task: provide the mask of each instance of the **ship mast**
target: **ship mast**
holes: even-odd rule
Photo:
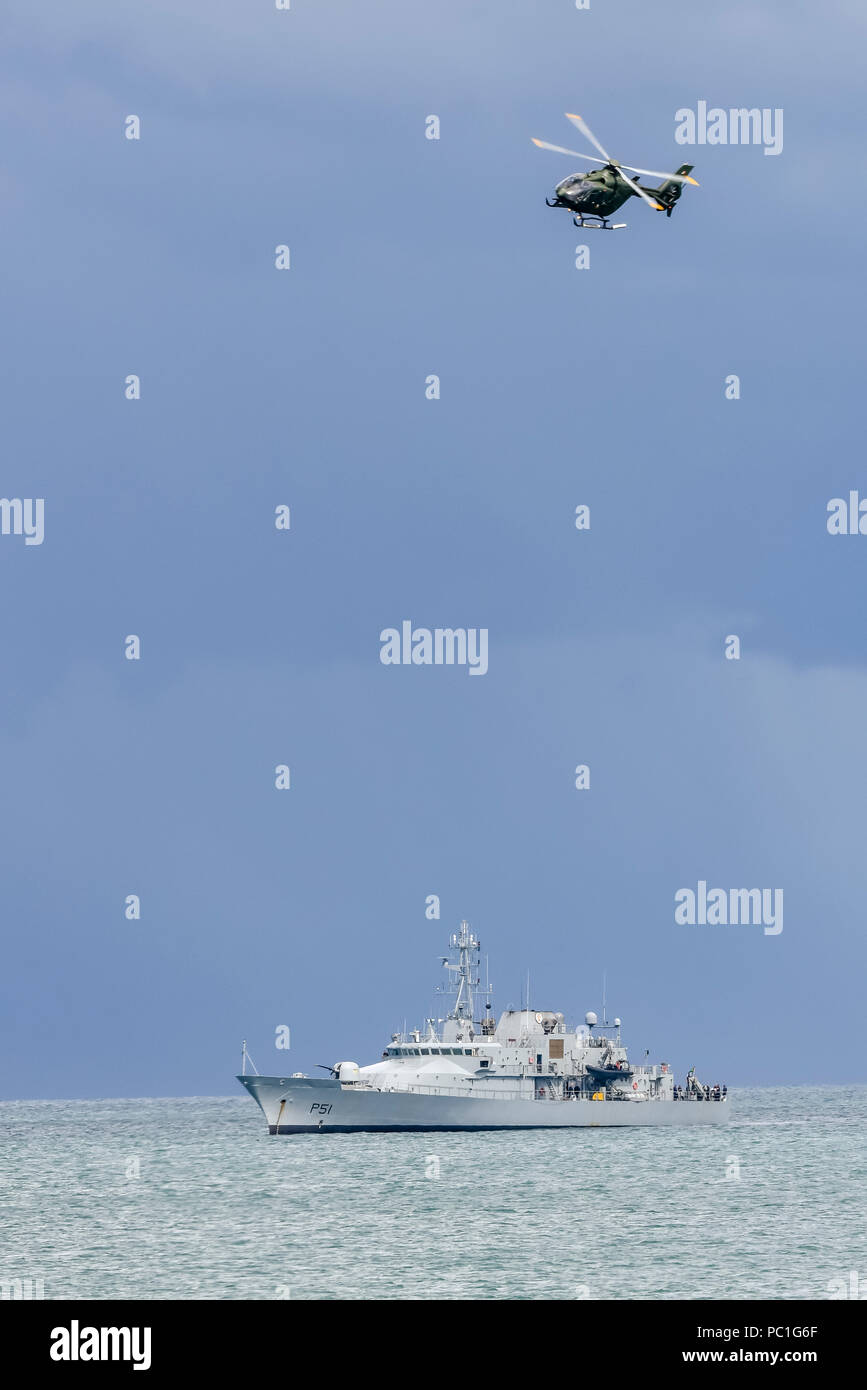
[[[449,1020],[465,1020],[472,1024],[475,1012],[476,995],[490,997],[491,987],[488,983],[482,987],[480,976],[480,957],[481,943],[471,932],[468,922],[464,920],[460,924],[459,931],[451,936],[449,945],[453,960],[443,957],[442,964],[451,973],[447,984],[439,987],[438,992],[454,996],[454,1001],[447,1015]]]

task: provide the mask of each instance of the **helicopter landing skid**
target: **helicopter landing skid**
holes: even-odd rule
[[[612,230],[623,229],[627,227],[627,223],[610,224],[606,218],[596,219],[592,221],[586,220],[577,213],[573,218],[573,222],[576,227],[584,229]]]

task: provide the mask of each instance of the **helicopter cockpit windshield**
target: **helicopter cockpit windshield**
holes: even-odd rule
[[[566,178],[557,185],[555,190],[558,195],[571,195],[573,196],[587,186],[587,181],[585,177],[581,175],[574,175]]]

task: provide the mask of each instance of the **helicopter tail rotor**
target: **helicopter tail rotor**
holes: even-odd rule
[[[693,165],[681,165],[676,174],[667,176],[659,186],[651,191],[656,198],[663,204],[667,217],[671,217],[674,208],[682,194],[683,187],[686,182],[696,182],[687,177]]]

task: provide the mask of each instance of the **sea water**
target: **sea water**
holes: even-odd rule
[[[804,1299],[867,1295],[865,1223],[867,1087],[785,1087],[730,1092],[731,1120],[720,1127],[434,1133],[268,1136],[261,1113],[248,1097],[0,1103],[0,1279],[3,1296],[86,1299],[519,1300],[736,1298]]]

